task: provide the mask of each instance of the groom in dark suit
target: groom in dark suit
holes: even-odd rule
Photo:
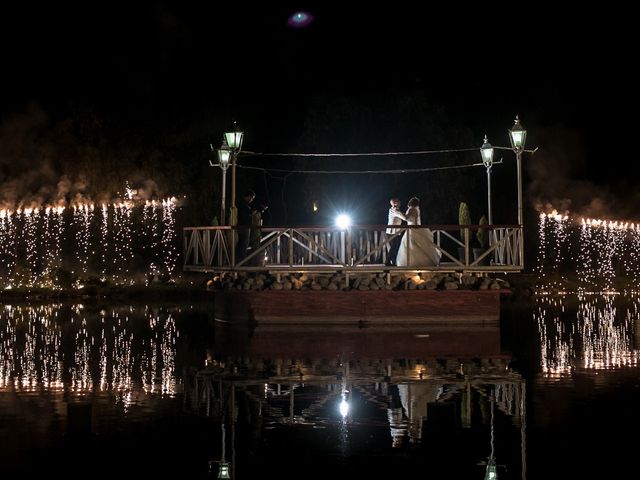
[[[401,204],[399,198],[390,198],[390,206],[388,214],[388,219],[386,233],[388,237],[398,232],[397,228],[391,227],[394,225],[401,225],[403,220],[406,221],[405,215],[401,212],[400,207]],[[388,266],[392,266],[396,264],[396,258],[401,241],[402,235],[398,235],[389,242],[389,248],[386,265]]]

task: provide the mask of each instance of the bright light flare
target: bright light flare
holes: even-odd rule
[[[349,404],[344,397],[343,397],[339,406],[339,411],[344,420],[344,418],[346,418],[349,412]]]
[[[338,228],[342,230],[348,229],[351,225],[352,223],[351,218],[349,215],[345,214],[339,214],[336,218],[335,223]]]

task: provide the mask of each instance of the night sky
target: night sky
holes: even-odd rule
[[[209,143],[216,145],[235,119],[246,134],[244,149],[262,152],[365,152],[480,147],[485,132],[494,145],[508,145],[507,131],[518,113],[529,132],[528,145],[541,147],[534,158],[525,159],[527,201],[532,213],[545,202],[583,214],[639,218],[634,135],[638,83],[632,37],[624,12],[589,11],[567,12],[530,7],[498,11],[443,9],[400,3],[385,7],[348,7],[307,2],[281,2],[275,6],[234,2],[197,5],[159,3],[137,6],[112,2],[99,4],[2,7],[0,30],[3,86],[0,101],[0,182],[3,186],[2,202],[49,201],[61,193],[54,185],[65,175],[73,186],[62,194],[82,193],[87,198],[108,195],[125,177],[134,183],[152,179],[151,195],[187,194],[193,209],[202,212],[193,222],[208,221],[215,210],[220,173],[208,167]],[[296,214],[293,204],[306,203],[321,189],[338,203],[343,199],[376,214],[387,207],[377,203],[395,193],[405,201],[415,193],[436,212],[425,220],[457,222],[454,205],[469,191],[471,204],[481,202],[485,191],[484,172],[477,168],[472,179],[437,177],[385,180],[376,177],[312,180],[291,176],[284,183],[273,174],[240,171],[239,188],[255,188],[260,202],[271,204],[275,222],[306,220],[304,207]],[[347,168],[405,168],[479,162],[479,154],[454,158],[416,157],[390,163],[361,159],[322,164],[265,157],[244,159],[247,165],[277,168],[340,167]],[[497,196],[504,181],[504,205],[495,207],[505,222],[511,223],[506,206],[513,204],[514,154],[504,151],[503,174],[496,170]],[[306,27],[293,28],[287,18],[300,9],[314,18]],[[429,191],[442,190],[429,200]]]

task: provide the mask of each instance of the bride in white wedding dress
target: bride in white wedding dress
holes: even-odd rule
[[[407,229],[402,239],[396,259],[396,266],[435,266],[439,265],[441,255],[440,251],[433,241],[433,234],[430,229]],[[408,209],[405,215],[407,220],[407,225],[421,225],[419,201],[415,196],[408,203]]]

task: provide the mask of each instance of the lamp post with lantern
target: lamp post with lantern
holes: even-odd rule
[[[521,160],[523,151],[525,151],[526,135],[526,131],[520,123],[520,120],[517,114],[514,123],[514,124],[509,131],[509,136],[512,149],[515,152],[517,161],[517,180],[518,202],[518,224],[521,230],[520,247],[519,251],[520,255],[520,262],[523,267],[524,265],[524,253],[523,210],[522,187],[522,162]]]
[[[521,122],[517,114],[515,120],[513,127],[509,131],[509,137],[511,142],[512,150],[515,152],[517,161],[517,175],[518,197],[518,223],[522,228],[523,224],[523,211],[522,188],[522,167],[521,163],[522,154],[525,149],[526,135],[526,131],[520,123]]]
[[[488,141],[487,135],[485,135],[483,144],[480,150],[482,158],[483,163],[486,169],[487,175],[487,191],[488,213],[488,222],[491,226],[493,224],[492,213],[491,186],[491,171],[493,164],[493,158],[494,150],[492,146]]]
[[[238,130],[236,123],[234,121],[234,131],[224,133],[224,137],[231,153],[232,181],[232,200],[230,212],[230,222],[231,226],[236,226],[238,218],[237,216],[236,195],[236,174],[237,156],[241,149],[243,138],[243,132]],[[232,254],[231,264],[235,267],[236,257],[236,234],[235,229],[232,234],[231,250]]]
[[[237,225],[236,188],[236,173],[237,157],[241,149],[244,135],[243,132],[238,130],[237,126],[234,121],[234,131],[224,133],[224,138],[231,154],[232,182],[230,222],[232,226]]]
[[[220,224],[224,226],[227,224],[226,219],[226,172],[229,166],[231,166],[231,203],[229,219],[229,225],[233,227],[237,225],[236,188],[236,173],[237,157],[241,150],[244,134],[238,128],[235,122],[233,131],[225,132],[223,136],[223,142],[220,148],[215,150],[211,144],[211,148],[217,153],[218,162],[217,166],[221,168],[223,173],[222,178],[222,187]],[[236,252],[236,232],[232,228],[231,235],[231,266],[235,266]],[[215,165],[210,162],[213,167]]]
[[[219,150],[215,150],[217,154],[218,160],[218,165],[222,171],[221,205],[220,221],[220,225],[226,225],[226,173],[229,166],[231,156],[231,152],[224,140]],[[211,147],[213,151],[213,146],[211,146]]]

